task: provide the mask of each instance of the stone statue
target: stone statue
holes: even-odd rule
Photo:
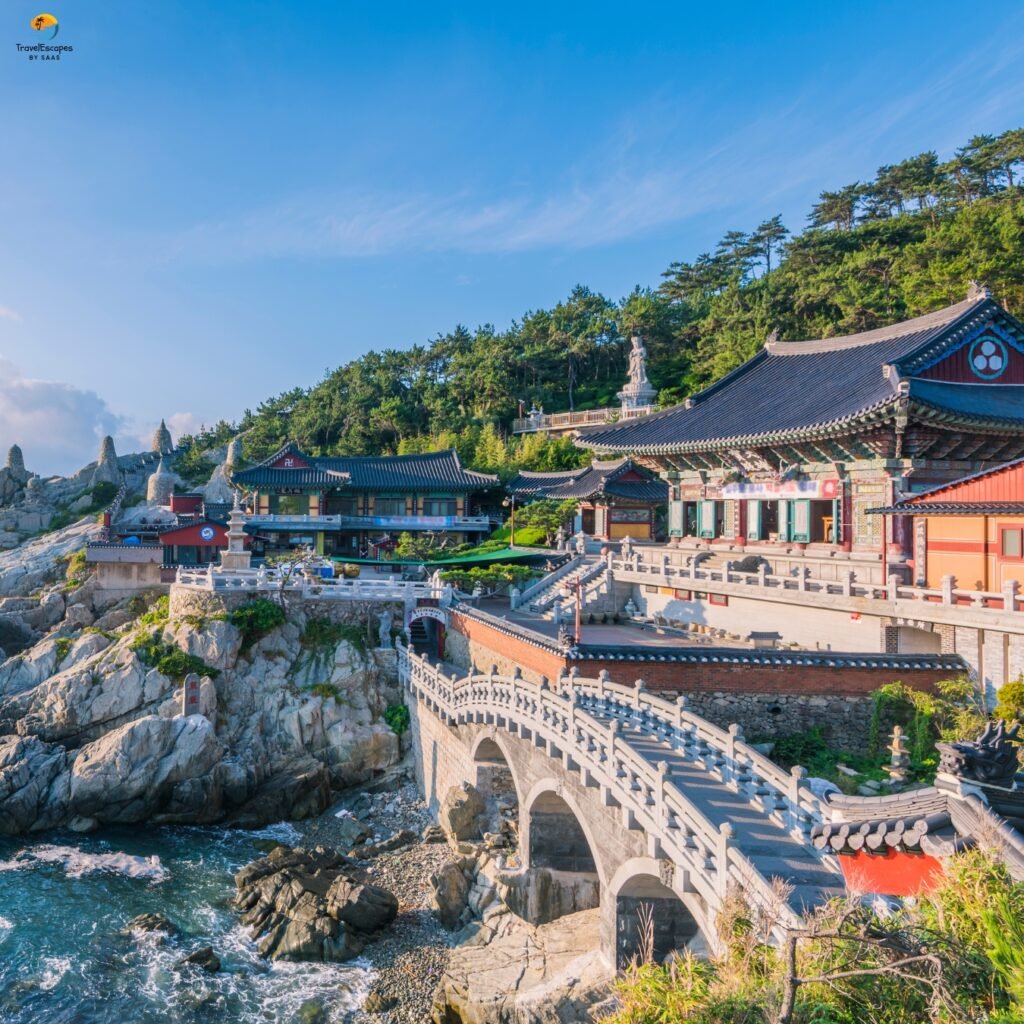
[[[939,771],[965,780],[1009,788],[1013,786],[1018,767],[1016,744],[1022,741],[1018,736],[1020,724],[1016,724],[1008,730],[1004,719],[994,724],[989,721],[980,737],[976,741],[941,742],[936,745],[940,755]]]
[[[561,551],[565,551],[566,539],[566,534],[563,526],[559,526],[555,536],[555,542],[556,550]]]
[[[582,555],[586,554],[586,535],[581,529],[575,536],[575,547],[577,554]]]
[[[629,384],[638,390],[642,387],[649,384],[645,366],[646,350],[640,337],[635,335],[631,339],[632,348],[629,357]]]
[[[390,609],[386,609],[379,617],[378,638],[378,647],[382,649],[392,649],[391,631],[393,622],[393,615]]]
[[[623,413],[627,414],[630,410],[644,410],[653,403],[656,393],[648,378],[646,370],[646,350],[640,337],[635,335],[631,339],[631,348],[628,365],[628,381],[621,391],[617,394]]]

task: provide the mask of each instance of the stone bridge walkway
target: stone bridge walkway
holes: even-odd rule
[[[611,683],[604,672],[597,680],[565,674],[553,688],[491,673],[469,673],[448,664],[437,664],[402,649],[399,660],[404,683],[417,700],[420,715],[427,709],[449,728],[452,744],[463,726],[511,735],[533,765],[532,772],[550,775],[557,791],[569,784],[591,797],[577,800],[577,817],[591,818],[589,835],[608,835],[609,820],[619,833],[608,842],[621,852],[632,842],[632,853],[623,855],[605,871],[607,880],[630,859],[645,858],[649,865],[671,865],[672,890],[686,903],[707,933],[729,890],[738,888],[752,905],[780,912],[782,925],[795,924],[803,912],[844,891],[843,879],[835,858],[821,856],[809,840],[813,826],[832,817],[827,804],[811,792],[802,768],[787,772],[745,743],[736,725],[725,731],[687,710],[684,697],[672,702],[642,689]],[[776,877],[792,888],[787,907],[779,908],[773,882]],[[520,816],[529,823],[531,808],[520,806]],[[607,893],[614,904],[618,892]]]

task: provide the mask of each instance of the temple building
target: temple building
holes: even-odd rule
[[[627,458],[608,461],[595,461],[589,467],[563,472],[539,472],[521,471],[506,486],[506,490],[521,504],[537,498],[579,501],[579,509],[573,529],[602,540],[619,540],[627,536],[633,539],[646,541],[655,539],[659,512],[668,500],[668,485],[648,470]]]
[[[613,425],[580,429],[576,443],[598,453],[627,453],[662,476],[670,488],[668,532],[673,546],[763,557],[779,571],[780,558],[818,561],[814,574],[829,578],[837,564],[857,570],[857,579],[879,581],[895,574],[910,583],[913,573],[913,539],[908,515],[873,515],[871,509],[907,501],[913,496],[1024,455],[1024,326],[992,300],[987,289],[973,285],[966,301],[899,324],[848,336],[796,342],[769,340],[760,352],[718,382],[676,407]]]
[[[478,540],[490,532],[494,518],[479,511],[483,493],[498,486],[498,477],[464,469],[454,449],[419,455],[364,457],[312,457],[290,442],[259,465],[234,473],[233,483],[247,492],[251,514],[245,527],[253,537],[254,556],[308,546],[322,554],[356,558],[393,543],[402,532],[430,532],[451,537],[458,542]]]
[[[929,490],[891,506],[872,510],[880,515],[904,517],[912,522],[913,556],[910,561],[915,584],[940,591],[945,579],[951,579],[957,588],[994,593],[1014,584],[1024,591],[1024,459],[1017,460]]]

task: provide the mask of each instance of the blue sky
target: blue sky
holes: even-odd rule
[[[776,213],[797,229],[819,191],[872,175],[878,165],[933,147],[944,157],[974,133],[1000,131],[1024,122],[1024,11],[1007,5],[966,12],[959,3],[734,4],[375,4],[340,0],[317,6],[262,0],[136,4],[102,0],[6,0],[0,20],[0,448],[19,441],[31,470],[69,471],[95,455],[99,434],[114,431],[121,452],[136,447],[163,415],[178,429],[230,418],[373,347],[406,347],[461,323],[504,325],[527,310],[557,302],[578,281],[618,299],[637,284],[655,284],[668,263],[710,248],[727,229],[746,229]],[[58,42],[75,46],[59,63],[31,63],[13,44],[34,42],[28,20],[45,8],[61,20]]]

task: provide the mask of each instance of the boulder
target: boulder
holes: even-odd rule
[[[205,946],[196,950],[179,961],[179,965],[194,965],[209,973],[216,973],[220,971],[221,961],[210,946]]]
[[[16,835],[44,823],[50,826],[60,825],[67,814],[67,753],[63,748],[46,743],[34,737],[0,736],[0,835]]]
[[[441,826],[452,840],[461,841],[481,838],[480,820],[485,812],[484,799],[477,789],[467,782],[463,782],[460,786],[453,786],[446,793],[439,812],[439,819]]]
[[[236,906],[241,912],[241,921],[250,927],[253,938],[260,938],[258,949],[263,956],[276,960],[334,962],[348,961],[362,952],[366,939],[392,922],[398,913],[397,898],[385,889],[356,881],[344,872],[348,861],[334,851],[320,847],[310,850],[280,847],[236,873]]]
[[[178,929],[170,920],[160,913],[144,913],[128,921],[121,934],[131,934],[137,932],[160,932],[170,935],[176,934]]]
[[[501,931],[488,942],[471,942],[455,948],[436,992],[432,1014],[433,1024],[587,1024],[604,1018],[610,1006],[609,989],[613,974],[604,963],[599,946],[600,910],[596,909],[570,915],[540,927],[531,926],[510,914],[503,915]]]
[[[446,863],[430,879],[432,890],[431,906],[437,914],[443,926],[449,930],[454,930],[459,926],[463,913],[466,909],[469,890],[469,883],[457,863]]]

